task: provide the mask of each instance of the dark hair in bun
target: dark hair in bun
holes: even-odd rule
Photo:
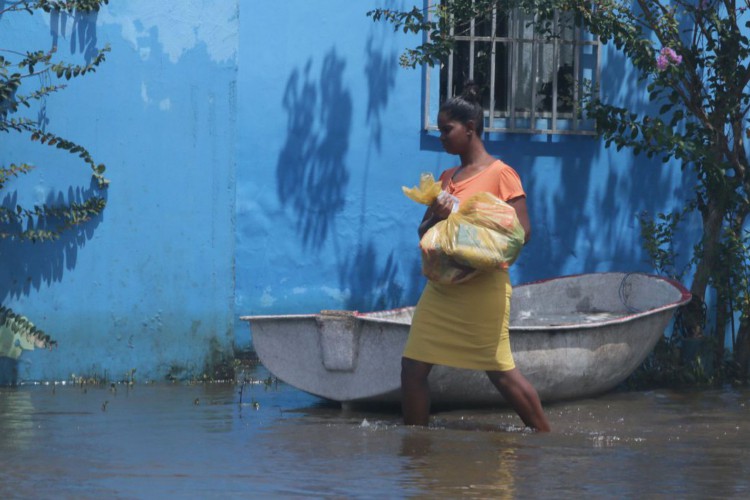
[[[470,80],[464,83],[463,92],[458,96],[453,97],[445,102],[440,108],[440,113],[446,113],[450,119],[458,121],[465,124],[469,121],[474,121],[477,134],[483,133],[484,117],[483,108],[481,102],[482,97],[480,86]]]

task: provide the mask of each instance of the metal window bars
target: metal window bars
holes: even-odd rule
[[[536,16],[532,18],[517,9],[507,12],[499,12],[496,6],[483,20],[472,19],[468,24],[468,33],[451,27],[451,36],[455,39],[457,47],[440,67],[440,96],[447,99],[454,95],[458,76],[473,80],[485,88],[485,132],[591,135],[595,134],[593,121],[582,115],[581,102],[585,89],[597,89],[600,78],[600,43],[579,25],[574,25],[572,16],[556,11],[551,23],[552,36],[541,35],[533,28]],[[424,123],[427,130],[436,130],[436,110],[441,102],[431,102],[431,79],[438,71],[427,69],[426,74],[426,86]],[[477,63],[489,55],[489,68]],[[432,6],[437,0],[428,0],[428,13],[432,13]],[[482,32],[476,32],[479,24]]]

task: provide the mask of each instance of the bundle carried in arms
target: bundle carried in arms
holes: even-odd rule
[[[506,269],[516,261],[524,244],[525,232],[519,221],[514,208],[490,193],[482,192],[472,196],[457,206],[448,218],[437,223],[424,234],[420,242],[422,257],[422,272],[428,279],[440,283],[459,283],[467,281],[482,272],[490,272]],[[439,183],[434,180],[432,174],[421,174],[420,185],[412,188],[402,187],[403,191],[410,199],[429,206],[440,196],[446,196]]]

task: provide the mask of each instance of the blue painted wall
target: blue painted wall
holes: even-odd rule
[[[81,17],[10,14],[0,19],[0,47],[48,50],[54,42],[61,57],[80,63],[87,61],[89,47],[112,46],[107,62],[94,74],[71,82],[67,89],[46,99],[43,108],[29,110],[29,117],[43,112],[47,130],[84,144],[98,162],[105,162],[110,183],[104,215],[56,242],[19,245],[0,240],[0,301],[33,321],[59,342],[56,350],[25,352],[18,361],[20,379],[66,379],[73,373],[118,379],[135,367],[137,379],[162,379],[170,372],[177,376],[199,376],[210,361],[231,350],[233,307],[234,190],[238,29],[238,3],[226,1],[153,2],[149,0],[114,1],[97,15]],[[68,154],[29,142],[18,135],[0,136],[0,163],[28,161],[39,167],[31,174],[7,186],[1,203],[8,204],[78,199],[90,190],[90,171]]]
[[[398,54],[421,41],[371,21],[364,13],[389,2],[310,1],[300,0],[264,5],[257,3],[241,23],[239,77],[240,99],[237,195],[236,307],[238,314],[298,313],[330,308],[369,310],[415,303],[424,282],[419,273],[416,227],[425,209],[402,196],[400,186],[417,184],[420,172],[439,172],[456,164],[457,159],[443,153],[436,136],[421,131],[424,96],[423,71],[399,68]],[[616,270],[649,270],[642,248],[637,213],[670,209],[682,198],[679,170],[620,151],[606,150],[601,140],[586,137],[507,134],[488,137],[487,148],[519,171],[527,191],[534,237],[511,273],[515,283],[574,273]],[[603,50],[603,93],[631,106],[641,106],[645,96],[635,84],[636,76],[623,60]]]
[[[287,0],[283,2],[184,0],[177,2],[130,1],[112,3],[92,19],[61,21],[38,16],[21,23],[0,18],[0,46],[32,39],[42,49],[57,40],[60,54],[85,61],[87,45],[113,47],[107,61],[95,75],[73,82],[67,90],[46,100],[47,128],[87,145],[97,160],[106,163],[112,183],[104,216],[52,245],[12,245],[1,241],[0,300],[32,319],[60,342],[56,351],[23,353],[20,368],[21,379],[64,379],[71,373],[105,372],[115,377],[135,367],[143,378],[198,375],[211,360],[251,344],[251,335],[240,315],[298,313],[338,308],[368,310],[415,304],[422,287],[416,229],[424,209],[402,195],[401,185],[414,185],[423,171],[437,174],[457,161],[443,152],[435,135],[422,132],[424,73],[398,67],[398,55],[420,39],[372,22],[364,13],[373,8],[401,3],[373,0]],[[487,138],[488,150],[519,170],[527,191],[535,235],[511,274],[515,283],[572,273],[615,270],[650,270],[642,250],[637,212],[670,210],[681,200],[685,188],[676,168],[605,148],[597,138],[501,135]],[[90,186],[86,168],[60,153],[5,135],[0,138],[0,162],[34,161],[40,169],[6,189],[2,202],[67,199],[84,195]],[[645,99],[627,63],[604,49],[603,93],[637,109]]]

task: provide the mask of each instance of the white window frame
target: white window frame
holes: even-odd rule
[[[523,22],[518,11],[509,12],[509,25],[508,36],[475,36],[475,22],[471,21],[469,35],[455,36],[456,41],[469,43],[469,79],[474,79],[475,42],[490,43],[492,52],[489,88],[490,103],[485,112],[485,132],[493,133],[596,135],[593,119],[579,118],[582,83],[581,77],[590,82],[592,89],[597,92],[600,76],[601,47],[598,40],[580,27],[575,27],[573,40],[562,40],[556,37],[547,40],[535,32],[532,38],[525,38],[519,28]],[[528,111],[517,110],[516,95],[518,76],[518,62],[523,44],[531,44],[531,63],[534,73],[532,80],[534,89],[538,89],[540,81],[537,64],[540,49],[552,47],[554,67],[560,68],[559,56],[561,44],[573,45],[573,110],[568,112],[558,111],[558,84],[557,71],[552,72],[552,102],[551,111],[537,111],[538,92],[531,92],[531,105]],[[441,66],[426,67],[425,84],[424,128],[429,131],[437,131],[437,115],[441,97],[440,80]],[[508,110],[495,110],[495,66],[499,63],[505,64],[509,80],[507,86],[507,96]],[[446,64],[448,76],[448,97],[452,97],[455,86],[452,81],[454,57],[452,52]],[[507,44],[508,61],[497,61],[496,50],[499,44]],[[491,33],[496,34],[497,8],[492,11]],[[441,0],[427,0],[428,13],[432,13],[432,7]],[[553,29],[557,28],[559,17],[557,12],[553,21]]]

